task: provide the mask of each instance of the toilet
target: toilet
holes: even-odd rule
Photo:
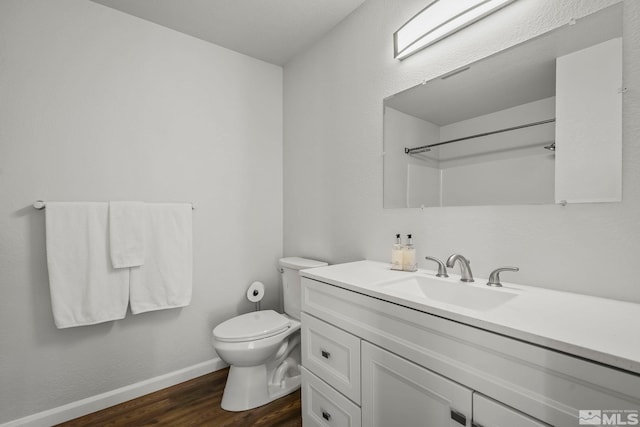
[[[220,358],[228,364],[230,368],[221,403],[222,408],[229,411],[242,411],[261,406],[288,394],[300,388],[300,315],[301,303],[299,270],[326,266],[328,263],[296,257],[280,258],[279,263],[282,280],[284,303],[284,315],[272,310],[261,310],[240,315],[225,321],[213,329],[213,346]]]

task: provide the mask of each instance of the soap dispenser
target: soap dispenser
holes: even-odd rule
[[[393,245],[391,255],[391,270],[403,270],[403,247],[401,241],[401,235],[396,233],[396,243]]]
[[[403,270],[406,271],[413,272],[417,271],[416,253],[414,247],[412,243],[412,234],[407,234],[407,244],[403,248],[402,255],[403,263]]]

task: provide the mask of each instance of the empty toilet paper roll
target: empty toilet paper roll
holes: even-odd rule
[[[255,303],[259,302],[263,299],[264,295],[265,288],[263,283],[258,281],[254,281],[250,286],[247,291],[247,297],[250,302],[255,302]]]

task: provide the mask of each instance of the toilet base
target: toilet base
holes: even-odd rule
[[[252,409],[264,405],[293,392],[300,388],[301,380],[301,375],[285,376],[278,384],[272,384],[269,378],[269,373],[266,365],[248,367],[231,366],[229,372],[222,399],[221,404],[222,409],[234,412],[242,411]]]

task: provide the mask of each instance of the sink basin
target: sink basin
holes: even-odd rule
[[[411,298],[412,300],[423,299],[457,306],[479,311],[486,311],[497,307],[516,297],[517,294],[503,289],[485,288],[474,285],[418,275],[379,284],[379,290],[388,294]]]

